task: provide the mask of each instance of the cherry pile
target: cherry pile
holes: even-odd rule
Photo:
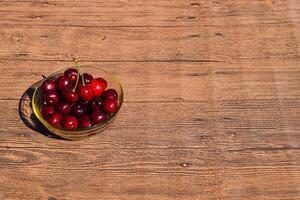
[[[87,128],[105,121],[109,118],[112,113],[116,112],[118,105],[118,95],[115,89],[107,89],[107,81],[102,78],[94,78],[91,74],[85,73],[81,74],[80,64],[76,63],[76,69],[74,68],[67,69],[64,74],[55,79],[48,79],[43,82],[41,88],[43,91],[43,105],[41,109],[41,113],[46,120],[52,125],[58,127],[62,127],[71,130],[75,130],[78,128]]]

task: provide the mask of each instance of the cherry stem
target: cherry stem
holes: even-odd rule
[[[78,61],[74,60],[75,67],[77,71],[78,75],[76,81],[76,83],[73,89],[73,91],[74,93],[76,89],[79,81],[79,78],[81,75],[82,79],[83,86],[85,86],[82,74],[80,65]]]

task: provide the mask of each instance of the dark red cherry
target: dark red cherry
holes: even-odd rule
[[[110,89],[106,90],[103,94],[103,98],[106,99],[116,99],[117,101],[118,97],[118,92],[117,94],[116,90],[112,89]]]
[[[55,82],[52,80],[45,80],[42,85],[42,89],[44,93],[45,93],[49,91],[55,91]]]
[[[105,89],[105,85],[97,80],[95,80],[95,79],[91,81],[91,85],[93,92],[94,97],[98,97],[103,93]]]
[[[78,101],[79,97],[77,93],[72,91],[71,89],[68,89],[63,92],[63,97],[64,95],[65,100],[71,104],[76,103]]]
[[[88,101],[92,100],[93,96],[93,91],[91,86],[90,85],[87,85],[83,86],[79,86],[78,89],[78,93],[80,97],[83,101]]]
[[[104,99],[103,103],[103,107],[105,111],[109,113],[113,113],[117,110],[118,106],[118,104],[117,100],[112,98],[107,98],[109,99]]]
[[[104,79],[100,77],[98,78],[96,78],[96,80],[103,84],[105,89],[107,88],[107,81]]]
[[[93,113],[89,116],[91,121],[93,125],[98,124],[106,120],[106,116],[104,112],[98,111],[93,111],[95,112],[91,112]]]
[[[50,115],[54,113],[55,111],[54,106],[46,106],[46,105],[42,107],[41,112],[41,113],[43,116],[45,118]]]
[[[98,111],[102,109],[102,100],[103,102],[102,98],[98,97],[99,98],[96,98],[89,102],[89,103],[88,107],[91,112],[93,111],[97,111],[98,109]]]
[[[64,116],[63,123],[63,127],[67,129],[73,130],[77,128],[78,126],[78,122],[76,118],[73,116],[69,115],[65,117]]]
[[[46,105],[56,105],[59,101],[59,96],[57,92],[52,91],[48,91],[48,92],[44,94],[44,100],[46,103]]]
[[[73,82],[76,82],[78,73],[77,74],[77,70],[73,68],[69,68],[71,69],[67,69],[64,73],[65,78],[66,77]]]
[[[87,128],[92,126],[92,124],[90,120],[88,115],[83,115],[79,120],[79,126],[82,128]]]
[[[57,80],[57,85],[58,89],[62,91],[64,90],[72,87],[72,81],[65,76],[60,76]]]
[[[79,117],[80,117],[86,113],[86,109],[84,105],[80,104],[76,104],[78,105],[74,105],[72,109],[72,112],[74,116]]]
[[[63,113],[64,115],[68,115],[71,111],[72,106],[69,104],[65,102],[59,102],[56,106],[56,110],[59,112]]]
[[[93,79],[94,79],[93,76],[87,73],[83,73],[83,77],[85,85],[86,84],[90,84]]]
[[[52,114],[47,118],[48,123],[49,123],[54,126],[59,127],[61,127],[62,114],[58,112],[56,112]]]

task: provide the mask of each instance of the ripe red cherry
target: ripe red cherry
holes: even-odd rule
[[[106,99],[116,99],[117,101],[118,97],[118,92],[117,94],[116,90],[112,89],[110,89],[106,90],[103,94],[103,98]]]
[[[113,113],[117,110],[118,106],[118,103],[116,99],[108,98],[109,99],[104,99],[103,103],[103,107],[105,111],[109,113]]]
[[[47,91],[49,92],[45,93],[44,98],[45,103],[46,101],[46,105],[56,105],[59,101],[59,96],[57,92],[51,91]]]
[[[69,69],[67,69],[64,73],[65,78],[66,77],[73,82],[75,82],[77,80],[77,76],[78,74],[76,69],[72,68]]]
[[[58,89],[62,91],[64,90],[72,87],[72,81],[65,76],[60,76],[57,80],[57,85]]]
[[[45,93],[49,91],[55,91],[55,82],[52,80],[45,80],[42,85],[42,89],[44,93]]]
[[[99,111],[95,111],[90,115],[90,119],[93,125],[98,124],[106,120],[106,116],[104,112]]]
[[[86,113],[86,110],[85,106],[81,104],[78,104],[74,106],[73,105],[72,112],[76,117],[80,117]]]
[[[72,109],[71,105],[67,104],[69,103],[63,102],[59,102],[56,106],[56,110],[59,112],[63,113],[64,115],[68,115],[71,111],[71,107]]]
[[[56,112],[52,114],[47,118],[48,123],[49,123],[54,126],[59,127],[61,127],[62,114],[57,112]]]
[[[50,115],[54,113],[55,111],[54,106],[46,106],[46,105],[42,107],[41,112],[41,113],[45,118]]]
[[[63,127],[67,129],[73,130],[77,128],[78,126],[78,122],[76,118],[73,116],[70,115],[66,116],[63,120]]]
[[[79,126],[82,128],[87,128],[92,126],[92,124],[90,120],[88,115],[83,115],[79,120]]]
[[[96,80],[103,84],[105,89],[107,88],[107,81],[104,79],[100,77],[98,78],[96,78]]]
[[[84,101],[88,101],[92,100],[93,96],[93,91],[91,86],[90,85],[86,85],[84,86],[80,86],[78,87],[78,91],[80,98]]]
[[[104,84],[100,82],[99,81],[94,79],[94,80],[91,81],[91,85],[93,92],[94,97],[98,97],[99,96],[104,92],[105,88]]]
[[[83,73],[83,77],[85,85],[86,84],[90,84],[93,79],[94,79],[93,76],[87,73]]]
[[[63,92],[63,97],[64,95],[65,100],[71,104],[76,103],[78,101],[79,97],[77,93],[72,91],[71,89],[68,89]]]

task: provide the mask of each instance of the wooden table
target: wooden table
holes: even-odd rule
[[[50,1],[38,0],[0,0],[0,7],[0,161],[0,199],[45,199],[52,200],[71,199],[116,199],[156,200],[251,199],[300,199],[300,0],[210,0],[149,0],[145,1],[131,0],[72,0]],[[125,102],[117,120],[107,131],[85,140],[73,142],[47,137],[44,128],[31,127],[21,116],[33,114],[30,109],[22,109],[22,104],[31,101],[22,95],[35,82],[57,70],[72,65],[72,57],[80,58],[82,65],[108,70],[120,78],[125,92]]]

